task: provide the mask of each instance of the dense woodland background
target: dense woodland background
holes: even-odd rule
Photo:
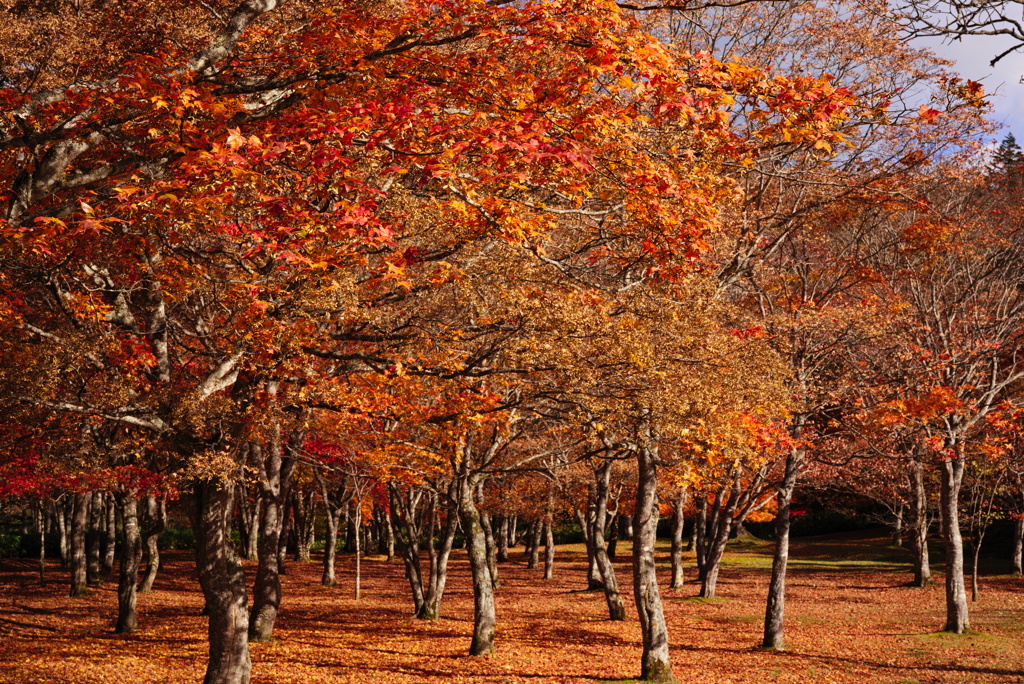
[[[885,522],[911,551],[914,586],[932,584],[929,539],[941,545],[944,609],[933,628],[970,635],[969,593],[978,598],[979,555],[989,527],[1004,531],[1006,568],[1020,575],[1024,498],[1021,463],[1024,317],[1023,155],[1014,138],[988,124],[984,88],[907,41],[916,34],[1014,33],[1015,3],[991,3],[757,2],[646,4],[537,0],[148,2],[19,0],[0,9],[0,487],[10,553],[38,552],[38,583],[55,579],[47,552],[69,571],[70,597],[35,609],[70,614],[97,598],[93,587],[116,578],[116,634],[145,630],[145,594],[161,586],[160,547],[191,547],[209,644],[205,683],[243,684],[251,679],[250,643],[270,642],[291,605],[282,583],[289,548],[301,564],[322,543],[322,586],[337,585],[340,535],[353,601],[360,601],[366,551],[385,556],[373,570],[408,585],[409,631],[447,614],[448,563],[467,572],[452,585],[472,590],[472,625],[462,630],[472,657],[494,652],[510,546],[520,543],[552,583],[555,542],[578,541],[587,589],[603,592],[609,622],[626,622],[639,638],[642,680],[674,680],[664,589],[680,590],[688,543],[702,600],[714,601],[729,539],[751,527],[770,540],[770,573],[755,584],[765,612],[758,642],[767,652],[784,649],[790,521],[862,512]],[[629,569],[614,563],[620,543],[632,556]],[[668,555],[656,545],[662,519]]]

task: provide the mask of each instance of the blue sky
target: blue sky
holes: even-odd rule
[[[938,56],[957,62],[952,68],[964,77],[984,83],[986,93],[995,94],[988,98],[995,108],[990,118],[1008,127],[997,134],[999,140],[1011,131],[1019,141],[1024,140],[1024,85],[1020,82],[1024,74],[1024,52],[1017,51],[1004,58],[994,67],[989,65],[990,59],[1013,44],[996,37],[982,36],[964,38],[958,41],[944,42],[934,39],[920,39],[919,42],[929,46]]]

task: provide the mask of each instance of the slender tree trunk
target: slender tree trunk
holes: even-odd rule
[[[395,536],[390,513],[386,508],[381,507],[382,519],[382,523],[385,534],[385,546],[384,551],[386,555],[386,562],[392,562],[395,555]]]
[[[104,555],[101,568],[101,578],[105,581],[111,576],[115,559],[117,535],[117,508],[113,494],[108,493],[105,499],[105,532]]]
[[[944,539],[946,555],[946,576],[945,580],[946,600],[946,623],[943,631],[961,634],[969,627],[968,609],[963,568],[963,545],[960,527],[958,506],[964,466],[962,453],[941,463],[941,503]]]
[[[249,619],[248,637],[251,642],[264,642],[270,639],[280,606],[282,595],[281,591],[280,570],[282,564],[281,537],[283,531],[282,518],[287,509],[287,498],[295,465],[294,459],[285,457],[278,428],[275,424],[268,447],[268,452],[264,455],[261,445],[252,442],[249,448],[257,469],[263,503],[256,575],[253,590],[253,607]],[[277,388],[271,387],[271,394],[275,393]]]
[[[45,587],[46,583],[45,574],[46,546],[46,529],[48,516],[45,503],[41,500],[35,502],[35,520],[40,547],[39,556],[39,567],[38,565],[40,587]]]
[[[70,496],[67,501],[59,501],[54,504],[54,516],[58,530],[59,540],[59,550],[62,568],[67,567],[70,560],[70,549],[68,524],[70,516],[73,516],[74,504],[74,497]]]
[[[83,597],[87,592],[87,550],[86,545],[89,507],[91,500],[91,492],[79,492],[74,494],[74,506],[71,523],[71,545],[70,552],[71,578],[70,597]]]
[[[671,589],[682,589],[684,580],[683,573],[683,538],[684,516],[688,490],[681,487],[674,503],[672,524],[671,561],[672,574],[670,586]]]
[[[588,503],[586,507],[577,509],[577,517],[580,523],[586,549],[588,565],[587,580],[587,591],[603,590],[603,584],[601,580],[600,570],[597,563],[596,552],[594,541],[594,526],[593,522],[594,508],[590,491],[588,495]]]
[[[699,570],[701,586],[700,597],[714,599],[722,561],[729,537],[734,524],[734,518],[739,500],[741,483],[737,473],[733,473],[733,484],[729,487],[720,487],[716,495],[710,517],[706,522],[703,515],[700,522],[706,525],[706,531],[703,535],[703,543],[698,542],[698,553],[700,557]],[[702,511],[706,508],[706,499],[702,499]]]
[[[484,502],[484,491],[482,483],[477,487],[477,501],[479,502],[480,520],[484,535],[487,559],[493,585],[495,589],[500,588],[500,579],[498,575],[497,554],[497,546],[491,520],[490,514],[483,508]]]
[[[905,506],[901,504],[897,510],[894,523],[892,540],[895,546],[903,546],[903,538],[904,518]]]
[[[979,594],[979,588],[978,567],[981,544],[981,539],[975,539],[971,541],[972,553],[971,580],[971,602],[977,602]]]
[[[539,557],[540,547],[543,531],[543,524],[542,520],[538,519],[531,523],[530,545],[529,549],[530,551],[527,568],[532,569],[536,568],[539,562]]]
[[[657,478],[656,453],[645,446],[638,451],[638,477],[633,527],[633,555],[634,593],[643,639],[641,679],[658,682],[674,682],[669,655],[668,633],[656,574],[655,549],[659,511],[657,492]]]
[[[257,494],[251,501],[247,488],[242,487],[239,496],[239,519],[240,535],[245,558],[249,560],[258,560],[259,522],[261,518],[261,510],[262,504],[261,497]]]
[[[458,506],[457,481],[453,480],[449,487],[449,492],[445,523],[439,544],[436,550],[432,542],[434,534],[437,506],[436,499],[431,502],[432,516],[429,531],[430,541],[428,545],[429,559],[429,568],[427,588],[422,611],[416,617],[435,620],[440,618],[440,607],[446,585],[448,563],[458,525],[459,513]]]
[[[910,486],[910,505],[912,518],[910,533],[914,564],[914,573],[913,586],[924,588],[930,584],[931,578],[929,554],[927,541],[928,529],[928,511],[927,494],[924,482],[924,467],[920,462],[913,460],[908,463],[907,473]]]
[[[355,539],[354,590],[353,594],[356,601],[360,600],[361,596],[361,554],[362,550],[361,541],[361,536],[359,532],[362,528],[362,507],[360,499],[354,499],[353,515],[356,532]]]
[[[249,684],[251,666],[248,645],[248,615],[246,585],[242,565],[234,550],[230,537],[232,526],[235,486],[228,481],[204,481],[197,484],[198,498],[194,524],[195,529],[197,570],[209,617],[208,631],[209,657],[204,684]]]
[[[145,498],[146,523],[145,528],[145,548],[146,568],[143,580],[139,588],[139,592],[146,593],[152,591],[160,566],[159,537],[166,528],[167,517],[166,506],[166,494],[162,494],[159,499],[150,495]]]
[[[138,575],[142,553],[142,545],[138,517],[138,500],[135,492],[125,492],[119,496],[123,523],[118,590],[118,614],[115,630],[117,634],[126,634],[137,630],[137,595]]]
[[[619,514],[617,512],[613,514],[609,524],[609,537],[607,547],[607,552],[610,559],[615,561],[617,553],[617,549],[619,538]]]
[[[788,452],[784,477],[777,494],[778,506],[775,523],[775,544],[771,576],[767,600],[762,647],[767,649],[782,650],[784,645],[785,588],[789,552],[790,514],[792,498],[803,460],[803,452],[794,448]],[[795,436],[799,437],[802,421],[796,425]]]
[[[500,563],[508,562],[509,558],[509,516],[502,515],[498,526],[497,539],[497,561]]]
[[[493,581],[490,575],[490,568],[487,557],[486,543],[479,513],[473,499],[473,492],[476,483],[468,481],[468,476],[464,476],[460,490],[460,514],[467,545],[473,582],[474,596],[474,628],[470,651],[473,656],[487,655],[493,652],[496,627],[496,618]]]
[[[553,571],[555,554],[554,553],[554,542],[552,524],[550,521],[545,521],[544,525],[545,547],[545,554],[544,571],[543,580],[549,580],[553,579]]]
[[[1024,567],[1022,567],[1022,559],[1024,559],[1024,517],[1014,520],[1013,548],[1011,561],[1012,561],[1011,571],[1013,575],[1020,576]]]
[[[277,572],[280,577],[286,575],[287,554],[288,546],[294,531],[294,519],[291,514],[292,508],[290,504],[294,494],[289,487],[283,487],[279,498],[278,515],[281,519],[277,551]]]
[[[104,518],[104,498],[102,492],[94,491],[91,495],[88,520],[88,528],[86,536],[87,560],[87,581],[89,585],[94,586],[101,583],[102,536],[102,522]]]
[[[311,558],[311,549],[315,539],[315,525],[316,501],[314,489],[307,492],[297,490],[293,499],[293,507],[295,524],[296,544],[295,561],[300,562],[309,562]]]
[[[323,571],[321,581],[322,585],[330,587],[336,585],[335,563],[337,548],[337,535],[340,519],[340,512],[332,511],[328,503],[326,515],[326,533],[324,549]]]
[[[603,532],[607,521],[607,506],[609,494],[609,485],[612,461],[607,459],[602,459],[594,470],[595,480],[594,496],[595,506],[595,513],[593,541],[598,568],[601,574],[610,621],[625,621],[625,606],[620,594],[614,567],[609,558]]]

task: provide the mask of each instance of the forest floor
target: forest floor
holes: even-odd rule
[[[680,591],[663,589],[675,675],[686,684],[762,684],[768,682],[886,684],[1024,682],[1024,580],[1007,576],[982,576],[980,599],[971,605],[972,632],[961,637],[935,633],[943,625],[944,595],[937,567],[936,585],[924,590],[907,587],[909,553],[890,546],[880,532],[793,540],[786,619],[787,651],[777,653],[758,650],[772,549],[767,541],[741,540],[729,546],[715,600],[698,600],[693,582]],[[472,682],[478,684],[566,682],[626,683],[639,672],[640,633],[632,602],[628,544],[620,544],[616,566],[629,610],[627,622],[608,622],[602,592],[585,592],[585,560],[581,546],[557,546],[555,580],[543,582],[540,569],[527,570],[520,550],[500,568],[497,653],[485,658],[466,657],[472,626],[472,597],[465,554],[454,552],[441,621],[415,621],[401,562],[373,555],[363,561],[363,598],[352,598],[352,557],[339,555],[339,587],[319,587],[320,563],[289,563],[284,581],[284,599],[273,642],[252,645],[253,684]],[[117,585],[106,584],[84,599],[67,599],[67,573],[52,565],[45,588],[39,586],[36,562],[25,560],[0,560],[0,680],[3,684],[200,682],[205,662],[205,621],[190,552],[169,552],[155,592],[140,597],[140,631],[130,636],[113,635]]]

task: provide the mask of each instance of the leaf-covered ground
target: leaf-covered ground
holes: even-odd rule
[[[941,585],[924,590],[907,588],[906,553],[864,536],[795,543],[787,609],[787,652],[775,654],[758,650],[771,549],[763,542],[740,542],[727,555],[716,600],[699,600],[693,584],[679,592],[664,590],[676,676],[686,683],[842,682],[879,684],[1024,682],[1024,581],[1005,576],[983,577],[981,600],[971,605],[973,633],[958,638],[934,633],[942,624],[944,597]],[[542,581],[540,570],[527,570],[520,553],[500,569],[498,652],[484,659],[464,656],[469,644],[472,605],[467,562],[456,550],[441,621],[413,620],[401,562],[372,557],[363,562],[363,599],[351,598],[351,558],[340,557],[338,588],[319,587],[319,563],[290,563],[284,583],[285,599],[273,643],[253,645],[253,681],[258,684],[417,682],[530,683],[627,681],[639,672],[639,632],[631,602],[628,622],[608,622],[602,593],[587,592],[581,547],[558,547],[555,581]],[[205,656],[205,621],[189,553],[168,553],[157,591],[140,598],[140,631],[128,638],[111,633],[116,604],[115,584],[105,585],[83,600],[66,598],[66,574],[52,565],[46,587],[40,587],[33,561],[0,561],[0,683],[200,682]],[[627,545],[621,545],[617,567],[624,590],[631,587]]]

